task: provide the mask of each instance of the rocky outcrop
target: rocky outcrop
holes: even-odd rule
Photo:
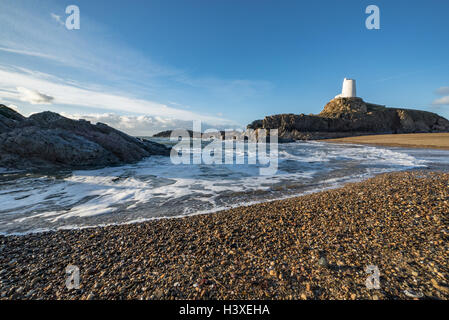
[[[152,137],[157,138],[170,138],[173,132],[177,133],[176,132],[176,130],[166,130],[153,135]],[[192,138],[194,133],[193,132],[192,130],[180,130],[179,132],[183,131],[181,132],[187,131],[189,135],[190,138]]]
[[[253,130],[264,129],[278,129],[279,138],[286,139],[302,140],[336,138],[351,136],[375,134],[400,133],[448,132],[449,132],[449,121],[434,113],[416,110],[392,108],[364,102],[361,98],[337,98],[330,101],[319,115],[289,114],[284,114],[269,116],[262,120],[256,120],[246,127]]]
[[[39,113],[26,118],[4,105],[0,105],[0,167],[31,170],[38,169],[66,169],[93,168],[137,162],[148,156],[157,155],[170,155],[170,149],[161,144],[133,137],[101,123],[93,124],[84,120],[74,120],[66,118],[56,113],[50,112]]]
[[[225,140],[240,139],[244,131],[226,130],[228,131],[209,130],[203,133],[197,132],[193,132],[192,130],[178,129],[175,130],[169,130],[160,132],[152,136],[154,138],[170,138],[173,134],[174,136],[179,135],[183,136],[186,131],[190,138],[197,138],[201,137],[203,139],[208,140],[212,139]]]

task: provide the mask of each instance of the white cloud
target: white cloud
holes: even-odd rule
[[[440,87],[440,88],[436,90],[436,94],[440,95],[444,95],[449,94],[449,87]]]
[[[61,115],[73,119],[84,119],[94,124],[98,122],[104,123],[112,127],[125,132],[131,135],[138,136],[151,136],[156,133],[167,130],[180,129],[188,129],[192,130],[193,125],[192,121],[188,121],[176,119],[165,118],[158,116],[155,117],[146,115],[135,116],[133,115],[118,115],[113,113],[91,114],[70,114],[62,112]],[[231,129],[236,129],[240,126],[215,126],[206,122],[202,122],[202,130],[213,128],[218,130]]]
[[[146,54],[129,46],[118,38],[113,38],[110,30],[87,14],[83,15],[83,26],[89,26],[89,32],[68,32],[63,28],[55,27],[54,21],[64,25],[65,16],[64,7],[44,4],[39,12],[45,12],[44,8],[49,10],[43,16],[25,4],[16,4],[17,0],[3,1],[3,10],[0,10],[0,19],[5,27],[0,28],[1,51],[43,58],[59,63],[67,67],[74,67],[78,71],[90,72],[104,79],[119,81],[130,81],[147,91],[150,86],[155,90],[159,90],[166,85],[165,81],[170,81],[176,86],[187,86],[191,89],[206,89],[210,94],[219,95],[218,99],[233,97],[251,97],[257,94],[265,92],[271,88],[272,84],[267,81],[244,79],[223,79],[212,76],[207,77],[201,76],[191,77],[186,70],[154,61]]]
[[[0,29],[0,54],[7,57],[9,65],[14,64],[23,66],[22,61],[34,60],[33,71],[18,68],[6,70],[0,64],[0,99],[8,99],[8,103],[15,103],[20,100],[20,94],[16,88],[21,87],[43,93],[54,98],[52,103],[56,107],[72,106],[99,109],[121,113],[126,112],[189,120],[198,119],[215,123],[235,123],[216,115],[228,106],[246,105],[252,102],[247,100],[265,94],[273,85],[266,81],[239,79],[222,79],[213,75],[206,77],[200,74],[193,76],[187,71],[173,66],[156,62],[146,53],[131,47],[103,25],[85,14],[83,18],[83,25],[89,27],[78,32],[69,32],[55,23],[62,24],[65,18],[63,5],[42,4],[37,11],[15,0],[1,0],[0,20],[5,27]],[[210,111],[210,116],[199,114],[194,111],[199,106]],[[57,74],[66,79],[57,78],[42,72]],[[155,101],[176,101],[166,105]],[[101,110],[90,110],[86,112],[101,112]],[[144,97],[153,101],[135,98]],[[86,83],[84,79],[90,79],[91,83]],[[67,74],[74,79],[67,79]]]
[[[13,88],[13,90],[6,90],[2,88],[0,88],[0,101],[4,100],[5,101],[9,100],[10,99],[20,100],[18,97],[16,88]]]
[[[22,101],[31,103],[32,104],[51,104],[51,103],[54,99],[53,97],[42,93],[35,90],[31,90],[23,87],[17,87],[17,91],[18,91],[20,95],[19,99]]]
[[[446,96],[442,97],[438,99],[434,100],[432,104],[435,105],[449,105],[449,96]]]
[[[58,58],[54,56],[33,51],[28,50],[12,49],[13,48],[0,47],[0,51],[18,54],[42,58],[54,60],[58,60]]]
[[[448,105],[449,105],[449,88],[448,86],[444,86],[439,88],[434,92],[438,95],[441,95],[442,97],[435,100],[434,100],[432,104],[435,106]]]
[[[238,125],[233,121],[218,117],[199,114],[189,110],[177,109],[160,103],[147,100],[130,97],[123,93],[111,92],[104,88],[84,86],[51,76],[27,70],[6,68],[0,66],[0,95],[3,92],[7,93],[5,97],[11,100],[24,101],[34,104],[52,103],[59,106],[63,105],[89,108],[120,112],[125,113],[133,113],[157,117],[161,117],[165,122],[168,119],[181,119],[185,121],[200,120],[211,124]]]
[[[11,104],[9,105],[8,106],[8,107],[19,113],[20,113],[19,109],[20,108],[15,105]]]
[[[69,32],[60,26],[65,24],[65,6],[61,4],[40,3],[39,10],[35,10],[24,2],[13,0],[1,0],[0,21],[2,21],[2,28],[0,28],[0,39],[1,51],[49,59],[62,64],[66,67],[73,67],[79,70],[91,72],[104,77],[119,79],[130,79],[135,80],[137,75],[150,79],[154,77],[166,77],[180,74],[184,71],[168,66],[163,66],[154,62],[140,51],[129,47],[126,43],[117,37],[112,39],[111,32],[103,25],[92,19],[85,13],[82,18],[84,26],[88,26],[88,32]],[[111,52],[115,53],[111,57]]]

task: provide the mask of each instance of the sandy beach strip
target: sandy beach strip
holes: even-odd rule
[[[328,142],[343,143],[366,144],[412,148],[427,148],[449,150],[449,133],[414,133],[410,134],[398,134],[376,135],[358,136],[334,139],[327,139],[322,141]]]
[[[449,174],[423,171],[408,172],[384,174],[363,182],[349,184],[341,188],[290,199],[253,205],[210,214],[125,225],[78,230],[68,230],[21,236],[0,237],[0,299],[268,299],[449,299]],[[80,268],[80,289],[67,290],[65,269],[69,264]],[[379,271],[380,289],[369,289],[366,285],[367,267]]]

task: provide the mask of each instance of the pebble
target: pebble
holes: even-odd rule
[[[91,293],[87,296],[87,300],[94,300],[95,299],[95,295],[92,293]]]
[[[425,296],[420,292],[416,292],[412,290],[404,290],[404,294],[408,297],[413,298],[421,298]]]
[[[329,265],[327,259],[324,257],[320,257],[318,263],[320,266],[324,267],[328,267]]]
[[[447,244],[449,201],[449,174],[440,172],[411,171],[383,174],[362,182],[348,184],[341,188],[289,199],[231,209],[206,215],[199,215],[173,219],[163,219],[134,224],[101,227],[93,229],[65,230],[20,236],[0,236],[0,261],[1,299],[185,299],[348,299],[401,299],[425,296],[449,299],[447,280],[449,255]],[[368,265],[377,265],[381,276],[381,290],[369,290],[364,286],[369,275],[365,271]],[[70,264],[80,267],[80,289],[67,290],[65,268]]]

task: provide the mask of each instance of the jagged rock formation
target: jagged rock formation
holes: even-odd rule
[[[302,140],[336,138],[351,136],[375,134],[400,133],[448,132],[449,132],[449,121],[434,113],[409,109],[389,108],[379,105],[366,103],[360,98],[337,98],[330,101],[319,115],[289,114],[284,114],[269,116],[262,120],[256,120],[246,127],[253,130],[264,129],[278,129],[279,138],[286,139]]]
[[[170,155],[170,149],[160,144],[146,140],[132,137],[120,131],[101,123],[94,125],[84,120],[72,120],[52,112],[42,112],[26,118],[4,105],[0,105],[0,167],[31,170],[38,169],[65,169],[94,168],[135,162],[152,155]]]

